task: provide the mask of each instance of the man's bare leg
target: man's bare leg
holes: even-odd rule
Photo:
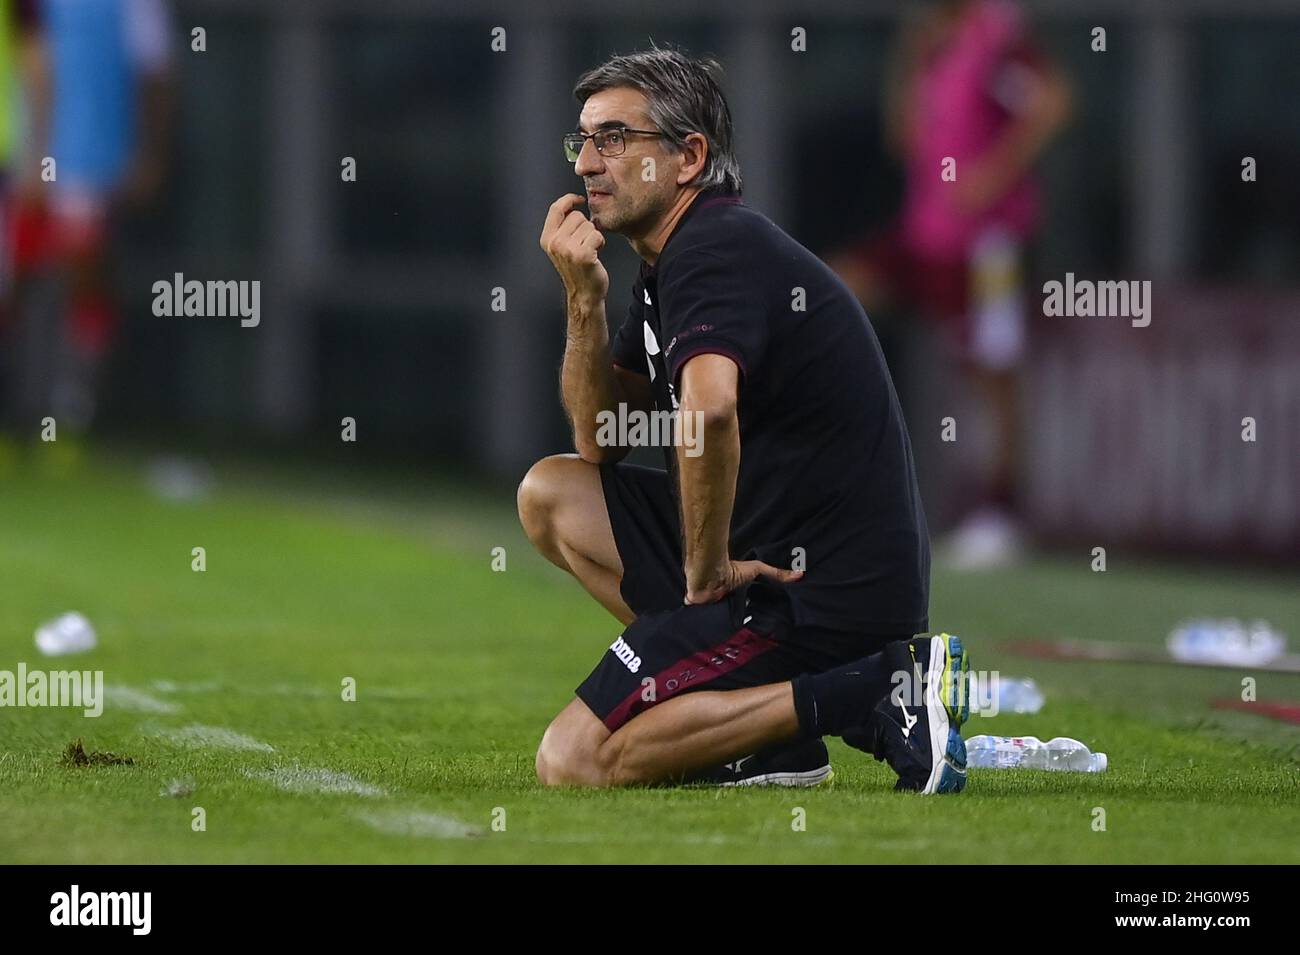
[[[537,770],[540,781],[547,785],[618,786],[680,781],[687,775],[751,753],[773,743],[793,739],[800,731],[790,681],[739,690],[694,692],[667,700],[645,711],[612,734],[580,699],[573,700],[548,727],[537,753]]]
[[[526,534],[539,552],[558,567],[573,575],[592,596],[626,627],[636,617],[621,597],[620,586],[624,570],[617,548],[604,499],[598,467],[572,454],[546,457],[532,466],[519,486],[517,498],[519,516]]]
[[[790,683],[741,690],[697,692],[666,701],[633,719],[613,735],[581,700],[574,699],[547,729],[537,755],[537,772],[544,783],[602,786],[676,781],[688,773],[751,754],[766,744],[793,737],[798,732]],[[539,553],[573,576],[625,626],[636,618],[623,600],[619,589],[624,570],[607,513],[598,467],[571,454],[546,457],[532,467],[519,487],[518,504],[521,523]]]
[[[1013,370],[980,369],[973,374],[976,386],[989,407],[994,430],[994,445],[988,482],[994,504],[1009,509],[1014,503],[1012,499],[1017,477],[1020,454],[1020,434],[1019,407],[1016,376]]]

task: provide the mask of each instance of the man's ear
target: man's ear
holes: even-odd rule
[[[682,147],[683,164],[676,177],[678,185],[685,185],[695,179],[704,170],[708,157],[708,140],[702,133],[694,132],[687,135],[685,143]]]

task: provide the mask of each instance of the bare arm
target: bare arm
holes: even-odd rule
[[[1068,120],[1072,109],[1072,97],[1068,82],[1058,69],[1050,65],[1037,70],[1019,64],[1013,67],[1017,102],[1012,106],[1014,118],[1002,134],[979,159],[977,164],[964,183],[959,172],[957,197],[966,211],[979,212],[996,202],[1028,173],[1047,145]]]
[[[568,328],[561,377],[561,398],[570,422],[575,448],[582,459],[592,463],[608,463],[622,459],[629,450],[625,447],[597,444],[598,414],[603,411],[617,412],[619,403],[626,403],[629,409],[648,409],[652,401],[648,378],[613,365],[609,343],[604,300],[594,302],[570,293],[567,297]]]
[[[605,241],[604,236],[576,207],[586,200],[575,194],[566,194],[550,206],[540,241],[562,279],[566,293],[567,335],[561,374],[561,398],[571,424],[575,448],[582,459],[595,464],[617,461],[628,453],[625,447],[603,447],[597,443],[598,415],[602,410],[615,412],[622,401],[633,407],[648,408],[650,401],[649,384],[631,372],[614,367],[610,350],[605,304],[609,283],[608,273],[597,256]]]
[[[689,361],[682,372],[683,395],[679,410],[680,428],[695,428],[694,443],[699,453],[691,457],[686,441],[679,446],[677,459],[681,493],[684,565],[689,600],[719,581],[714,579],[729,560],[729,534],[740,456],[739,424],[737,416],[738,368],[728,357],[706,353]]]
[[[739,421],[737,416],[739,371],[732,359],[717,354],[702,354],[689,360],[682,370],[682,399],[679,410],[681,428],[696,428],[694,443],[682,442],[677,455],[682,512],[684,568],[687,583],[686,604],[713,602],[761,574],[783,582],[797,580],[802,574],[772,567],[757,561],[732,561],[729,552],[730,531],[740,459]],[[688,453],[691,443],[700,453]]]
[[[37,161],[29,163],[29,168],[19,182],[24,200],[35,201],[41,197],[43,184],[40,177],[40,165],[43,158],[49,155],[53,92],[48,49],[41,32],[32,26],[20,32],[18,57],[20,68],[19,72],[30,106],[32,145],[31,152]]]
[[[887,149],[898,161],[906,161],[910,155],[915,137],[913,125],[916,121],[916,110],[913,103],[915,92],[915,76],[920,64],[928,34],[926,22],[912,22],[904,26],[889,56],[883,86],[884,141]]]
[[[161,70],[147,75],[139,81],[139,95],[138,144],[131,164],[120,190],[120,198],[129,205],[144,207],[156,199],[165,181],[174,102],[174,80],[170,71]]]

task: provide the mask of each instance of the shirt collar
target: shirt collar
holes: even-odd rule
[[[642,262],[643,274],[653,276],[656,272],[658,263],[662,261],[672,240],[691,217],[704,208],[720,204],[743,204],[743,200],[735,190],[724,184],[707,188],[696,195],[684,212],[665,241],[654,266]]]

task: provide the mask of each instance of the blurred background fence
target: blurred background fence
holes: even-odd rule
[[[563,338],[561,289],[536,240],[548,203],[580,184],[560,154],[559,135],[575,123],[574,78],[610,54],[665,41],[720,57],[736,123],[747,201],[821,253],[888,220],[897,209],[902,174],[881,146],[881,89],[886,59],[904,3],[867,0],[778,0],[710,6],[684,0],[447,3],[427,0],[181,0],[173,5],[178,101],[166,193],[150,214],[131,220],[115,247],[125,322],[110,366],[98,433],[159,441],[261,442],[288,449],[337,442],[341,417],[355,416],[361,445],[378,458],[405,458],[450,471],[514,480],[539,455],[570,448],[555,385]],[[1033,316],[1025,471],[1030,512],[1040,533],[1060,539],[1102,534],[1185,549],[1297,556],[1300,542],[1300,3],[1259,0],[1041,0],[1021,4],[1075,88],[1075,117],[1040,165],[1049,211],[1029,289],[1065,275],[1153,281],[1157,301],[1150,329]],[[946,466],[938,438],[947,378],[919,325],[893,322],[879,328],[902,391],[936,523],[943,522]],[[219,320],[154,317],[151,284],[179,272],[188,278],[261,280],[263,320],[255,330]],[[610,243],[611,319],[621,319],[637,263],[622,242]],[[1243,416],[1256,417],[1261,436],[1242,463],[1239,435]],[[791,51],[793,28],[807,29],[807,52]],[[1107,52],[1091,50],[1092,28],[1106,28]],[[1241,181],[1245,156],[1258,160],[1257,181]],[[342,181],[342,158],[356,158],[356,182]],[[206,30],[206,51],[190,50],[192,28]],[[505,51],[493,51],[493,28],[504,27]],[[506,310],[491,309],[495,288],[505,289]]]

